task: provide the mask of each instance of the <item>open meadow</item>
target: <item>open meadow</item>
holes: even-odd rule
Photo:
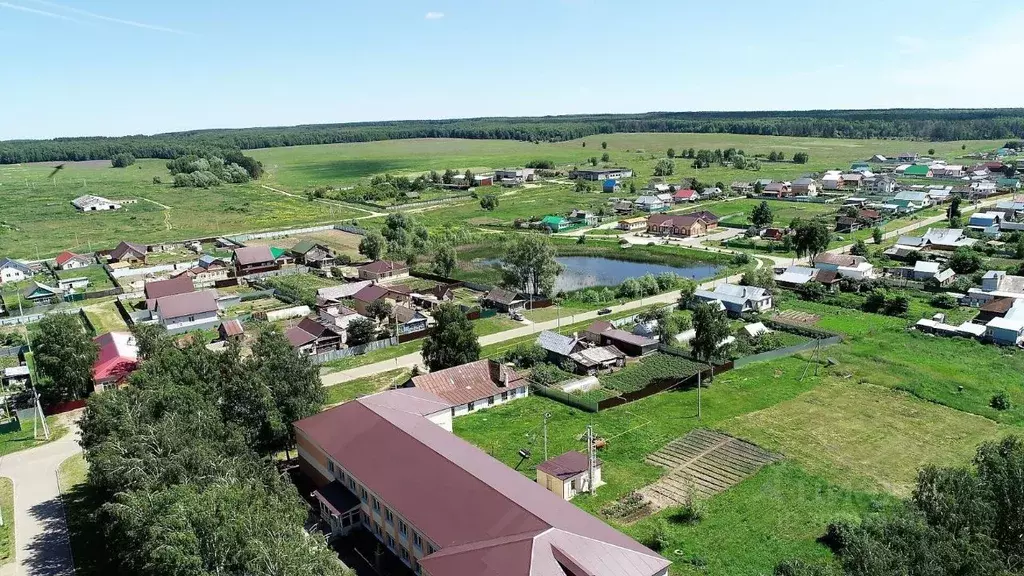
[[[51,257],[66,249],[83,253],[112,248],[121,240],[149,243],[166,240],[180,240],[319,223],[337,222],[366,214],[336,205],[316,203],[263,188],[260,183],[228,184],[206,189],[173,187],[164,160],[140,160],[128,168],[113,168],[107,163],[89,162],[69,163],[51,179],[53,163],[0,166],[0,255],[30,259]],[[79,212],[71,204],[72,199],[85,194],[93,194],[113,200],[137,200],[119,210],[88,213]],[[161,178],[161,184],[154,184],[154,177]]]

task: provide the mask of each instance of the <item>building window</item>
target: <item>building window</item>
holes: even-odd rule
[[[502,401],[507,401],[509,396],[509,392],[507,391],[503,392],[502,391],[501,397]]]
[[[399,533],[402,535],[407,535],[407,526],[404,521],[400,520],[399,521]]]
[[[469,402],[468,405],[468,411],[473,411],[474,409],[475,403],[473,402]]]
[[[350,477],[349,480],[349,484],[350,488],[354,493],[356,490],[356,483],[354,478]]]
[[[421,574],[421,568],[419,563],[416,558],[413,558],[413,568],[414,572],[418,575]]]
[[[367,489],[360,487],[361,493],[361,498],[363,503],[367,503],[368,501],[368,494],[366,490]]]
[[[383,533],[379,525],[375,523],[374,524],[374,531],[379,538],[383,538]]]
[[[379,500],[375,497],[373,499],[373,505],[372,503],[373,510],[379,513],[380,511],[380,504]]]
[[[429,543],[427,547],[428,551],[428,555],[431,554],[433,554],[435,551],[434,547],[431,545]]]
[[[335,470],[334,464],[333,461],[329,460],[328,461],[328,470],[333,473]]]
[[[451,417],[454,418],[455,416],[456,409],[453,405],[450,410],[451,410]]]
[[[386,541],[388,548],[393,549],[395,546],[395,542],[393,537],[389,532],[386,537]]]
[[[385,508],[385,516],[386,520],[389,524],[393,524],[394,519],[392,511],[389,509]]]
[[[406,548],[402,547],[401,549],[400,547],[400,555],[402,560],[407,563],[409,562],[409,554]]]
[[[487,398],[487,402],[488,406],[490,406],[494,404],[495,400],[494,396],[491,396]]]
[[[422,540],[421,536],[417,533],[413,532],[413,544],[415,548],[422,550]]]

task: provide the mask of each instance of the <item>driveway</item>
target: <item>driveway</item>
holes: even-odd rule
[[[0,459],[0,476],[11,478],[14,484],[15,550],[15,562],[4,565],[0,570],[0,576],[70,576],[75,574],[69,544],[64,511],[57,480],[57,470],[62,462],[81,451],[78,441],[79,431],[77,424],[69,424],[69,431],[63,438],[49,444],[5,456]]]

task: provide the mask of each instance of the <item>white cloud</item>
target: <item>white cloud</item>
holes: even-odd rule
[[[431,11],[426,13],[425,19],[430,20],[436,20],[440,19],[444,17],[444,12]]]
[[[55,13],[6,2],[0,2],[0,7],[1,7],[51,18],[74,22],[80,22],[79,20],[63,15]]]

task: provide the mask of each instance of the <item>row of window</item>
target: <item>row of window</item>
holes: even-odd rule
[[[348,475],[342,470],[336,468],[333,461],[328,458],[328,470],[343,484],[347,483],[353,494],[358,493],[361,500],[364,504],[370,503],[370,496],[365,487],[358,485],[354,477]],[[398,533],[407,538],[410,531],[408,526],[403,520],[399,519],[398,524]],[[413,531],[413,545],[419,550],[423,551],[423,539],[419,534]],[[386,522],[390,525],[394,525],[394,516],[392,511],[384,506],[384,515]],[[372,497],[372,509],[380,515],[382,506],[380,502],[376,497]],[[381,530],[379,525],[374,525],[374,532],[381,538]],[[432,554],[435,550],[433,546],[427,544],[427,554]],[[362,521],[368,524],[368,518],[363,515]],[[392,539],[389,533],[388,540]]]
[[[506,401],[510,398],[516,398],[520,389],[516,388],[509,391],[505,391],[501,393],[501,401]],[[487,406],[493,406],[495,402],[495,398],[492,396],[486,399]],[[476,407],[476,402],[468,402],[468,411],[472,412]],[[456,407],[451,407],[451,414],[454,419],[455,416]]]

